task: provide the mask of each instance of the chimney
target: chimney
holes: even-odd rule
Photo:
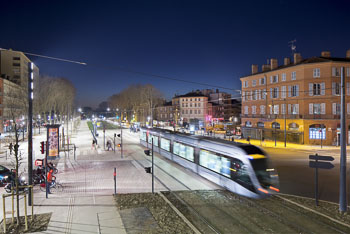
[[[302,59],[301,54],[299,53],[294,53],[294,64],[300,63]]]
[[[278,60],[276,59],[272,59],[274,58],[270,59],[270,63],[271,69],[272,70],[276,69],[278,66]]]
[[[284,58],[284,64],[285,66],[290,64],[291,62],[290,58]]]
[[[350,49],[346,51],[346,58],[349,59],[350,59]]]
[[[253,63],[251,67],[252,71],[252,74],[254,74],[258,73],[258,65],[254,64]]]
[[[331,55],[330,51],[322,51],[321,53],[321,57],[330,58],[331,56]]]
[[[270,65],[266,64],[265,64],[263,65],[262,66],[262,72],[265,72],[270,70]]]

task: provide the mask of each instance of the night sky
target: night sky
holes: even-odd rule
[[[3,0],[0,3],[0,48],[4,48],[87,62],[87,66],[67,63],[28,56],[40,67],[40,73],[58,77],[66,77],[74,83],[78,91],[77,100],[78,105],[96,106],[108,97],[132,84],[145,84],[150,83],[162,90],[166,98],[170,99],[176,93],[182,94],[192,90],[212,87],[166,80],[138,74],[119,71],[118,68],[176,78],[186,80],[223,86],[233,89],[241,89],[239,77],[250,73],[252,64],[258,64],[260,68],[270,58],[277,58],[281,64],[284,57],[291,56],[291,50],[287,42],[296,39],[297,51],[304,57],[320,56],[321,50],[331,50],[332,56],[345,57],[346,50],[350,48],[350,1],[344,1],[212,1],[169,1],[165,0],[159,1],[146,0],[140,1],[125,0],[121,1],[91,1]]]

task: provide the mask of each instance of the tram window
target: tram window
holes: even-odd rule
[[[205,150],[201,150],[200,153],[200,165],[214,171],[223,175],[227,177],[230,177],[230,159],[227,158]]]
[[[153,137],[153,142],[154,146],[158,146],[158,136],[149,135],[148,142],[150,144],[152,144],[152,139]]]
[[[143,131],[141,132],[140,133],[140,139],[144,141],[147,141],[147,133]]]
[[[194,160],[194,148],[190,146],[185,145],[177,142],[174,142],[173,151],[174,154],[184,158],[188,160],[193,162]]]
[[[167,151],[170,151],[170,141],[164,138],[161,138],[161,148]]]
[[[265,170],[268,168],[268,163],[266,158],[261,158],[259,159],[254,159],[250,160],[256,176],[259,182],[262,186],[266,188],[270,186],[271,184],[271,180],[269,172]]]
[[[232,180],[233,180],[239,184],[253,191],[254,189],[254,187],[251,181],[250,176],[247,169],[247,165],[246,165],[241,161],[237,159],[232,159],[232,168],[231,166],[232,174],[231,172],[232,178],[231,176]]]

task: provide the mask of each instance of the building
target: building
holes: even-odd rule
[[[301,54],[295,53],[293,63],[289,58],[285,58],[283,65],[278,65],[277,59],[271,59],[269,64],[262,65],[262,70],[258,71],[258,65],[252,65],[252,74],[247,76],[241,77],[242,87],[242,111],[241,118],[243,136],[258,139],[268,139],[280,141],[284,141],[286,135],[286,141],[304,144],[309,144],[340,145],[340,85],[341,67],[345,68],[346,90],[347,137],[349,142],[350,128],[349,124],[350,112],[350,50],[347,50],[345,58],[331,57],[331,53],[327,51],[322,52],[320,57],[314,57],[306,59],[302,59]]]
[[[160,105],[155,108],[156,110],[156,119],[158,123],[158,126],[168,126],[173,125],[174,121],[174,108],[172,105],[172,101],[168,102],[166,102],[162,105]]]
[[[205,126],[207,115],[208,101],[208,97],[204,95],[199,91],[195,91],[197,92],[191,92],[184,95],[177,96],[174,98],[179,99],[179,100],[180,122],[179,120],[180,125],[188,125],[193,122],[194,123],[200,128]]]
[[[1,93],[0,98],[0,132],[7,131],[11,129],[11,124],[15,114],[16,121],[23,118],[23,115],[26,116],[27,90],[28,86],[27,85],[29,71],[28,67],[31,62],[22,52],[15,51],[9,50],[0,50],[0,89]],[[39,77],[39,69],[33,63],[33,69],[34,77]]]

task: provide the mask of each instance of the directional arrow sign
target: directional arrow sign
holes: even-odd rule
[[[312,168],[330,169],[334,168],[334,165],[328,162],[320,162],[319,160],[316,164],[316,161],[310,161],[309,163],[309,167]]]
[[[329,161],[333,161],[334,159],[333,157],[329,156],[312,155],[309,155],[309,159],[312,160],[318,160]]]

